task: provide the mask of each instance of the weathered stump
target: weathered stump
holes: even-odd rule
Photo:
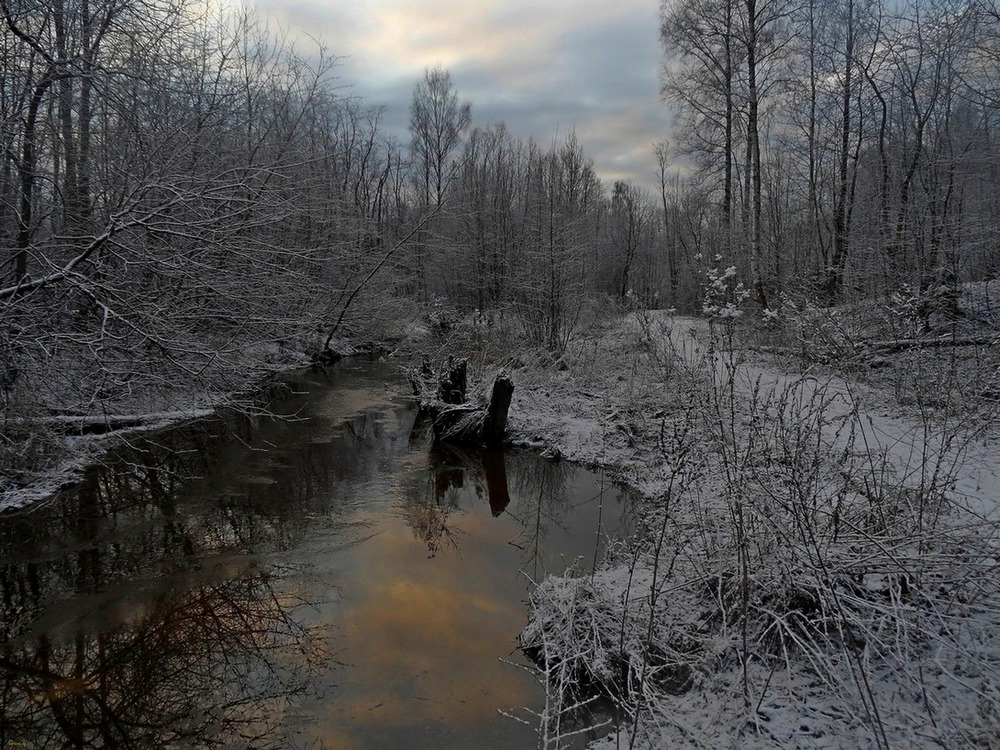
[[[438,388],[438,399],[447,404],[462,404],[466,402],[467,382],[467,360],[463,358],[454,363],[449,356],[447,371],[441,376]]]
[[[482,430],[482,442],[491,447],[498,447],[502,445],[505,435],[509,409],[511,403],[514,386],[512,380],[502,370],[495,379]]]
[[[508,414],[514,387],[508,375],[502,371],[496,376],[488,403],[484,407],[466,403],[468,382],[467,377],[467,362],[464,358],[456,361],[449,357],[445,371],[439,376],[433,399],[421,401],[421,414],[430,418],[435,439],[452,443],[485,445],[493,448],[502,446],[505,437]],[[429,385],[433,382],[433,374],[425,361],[419,372],[411,372],[410,377],[415,395],[421,396],[430,389]]]
[[[452,442],[482,444],[493,448],[502,446],[505,437],[508,414],[514,386],[507,374],[501,371],[496,377],[488,404],[484,407],[462,404],[442,407],[433,418],[433,428],[436,439]]]

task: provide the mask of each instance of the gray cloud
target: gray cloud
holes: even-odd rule
[[[387,109],[383,124],[405,141],[410,95],[425,68],[440,64],[449,70],[461,98],[472,101],[474,123],[485,126],[503,120],[514,135],[547,144],[574,130],[604,180],[629,179],[651,187],[657,177],[652,145],[668,136],[669,114],[659,99],[658,3],[654,0],[550,0],[481,0],[476,4],[454,0],[295,0],[263,0],[265,12],[290,33],[306,33],[342,59],[340,75],[353,93]]]

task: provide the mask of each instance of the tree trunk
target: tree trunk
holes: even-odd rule
[[[482,441],[490,447],[498,447],[502,445],[505,436],[508,414],[514,388],[513,381],[502,371],[495,379],[482,431]]]
[[[749,90],[747,119],[748,161],[750,188],[750,261],[753,291],[756,302],[762,309],[768,306],[762,271],[763,240],[762,225],[762,177],[759,129],[759,93],[757,80],[758,24],[756,0],[747,0],[748,25],[747,48],[747,71]]]
[[[512,381],[502,370],[496,377],[488,404],[481,406],[464,403],[450,403],[440,399],[421,403],[421,410],[431,418],[435,440],[460,444],[485,445],[492,448],[502,447],[505,436],[508,414],[514,388]],[[441,391],[454,392],[450,387],[451,376],[465,377],[465,360],[460,360],[458,365],[453,367],[441,378],[439,396]],[[425,379],[415,375],[410,375],[416,391]]]

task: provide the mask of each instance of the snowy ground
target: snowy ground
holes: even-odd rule
[[[956,411],[912,403],[901,395],[897,372],[845,378],[833,368],[807,372],[711,332],[704,321],[641,313],[606,326],[574,345],[554,369],[526,365],[516,372],[511,427],[518,440],[564,458],[606,467],[647,497],[645,537],[625,542],[597,575],[549,579],[535,597],[535,617],[524,638],[547,654],[552,689],[583,679],[602,683],[640,716],[635,726],[612,737],[598,747],[1000,747],[1000,649],[992,637],[1000,628],[997,431],[989,405]],[[551,729],[560,713],[555,705],[547,718]]]
[[[516,383],[509,428],[515,442],[536,447],[551,456],[603,467],[646,497],[643,534],[616,544],[602,571],[549,579],[539,588],[525,639],[544,653],[553,699],[543,723],[543,745],[558,747],[560,707],[579,698],[559,689],[586,680],[614,693],[638,720],[597,747],[668,747],[1000,747],[1000,588],[997,427],[987,395],[996,376],[995,352],[978,348],[970,360],[937,349],[899,352],[866,369],[834,360],[855,351],[852,325],[838,320],[829,362],[802,370],[801,358],[779,357],[703,321],[640,311],[595,324],[560,357],[536,350],[510,355],[517,333],[491,344],[491,333],[441,344],[441,352],[461,354],[463,343],[495,348],[473,364],[473,377],[487,383],[495,366],[507,367]],[[89,438],[86,451],[69,444],[64,470],[4,501],[26,503],[70,478],[96,448]],[[820,320],[814,340],[827,335]]]

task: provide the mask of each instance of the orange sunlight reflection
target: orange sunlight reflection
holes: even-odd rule
[[[352,665],[343,677],[337,700],[329,704],[326,726],[339,736],[341,723],[412,725],[428,718],[457,728],[471,726],[492,712],[536,703],[540,689],[534,678],[514,666],[501,662],[498,655],[515,651],[516,636],[527,620],[523,606],[499,606],[491,592],[495,587],[523,586],[516,571],[493,569],[473,586],[462,580],[461,570],[467,563],[489,570],[490,560],[469,560],[480,556],[473,545],[429,559],[411,531],[401,521],[368,542],[377,548],[367,550],[366,559],[375,563],[356,573],[368,579],[364,600],[344,602],[336,616],[343,628],[343,637],[352,649],[342,657]],[[485,526],[481,519],[462,514],[464,526]],[[476,690],[459,692],[462,685],[476,684]],[[324,741],[340,742],[324,729]]]

